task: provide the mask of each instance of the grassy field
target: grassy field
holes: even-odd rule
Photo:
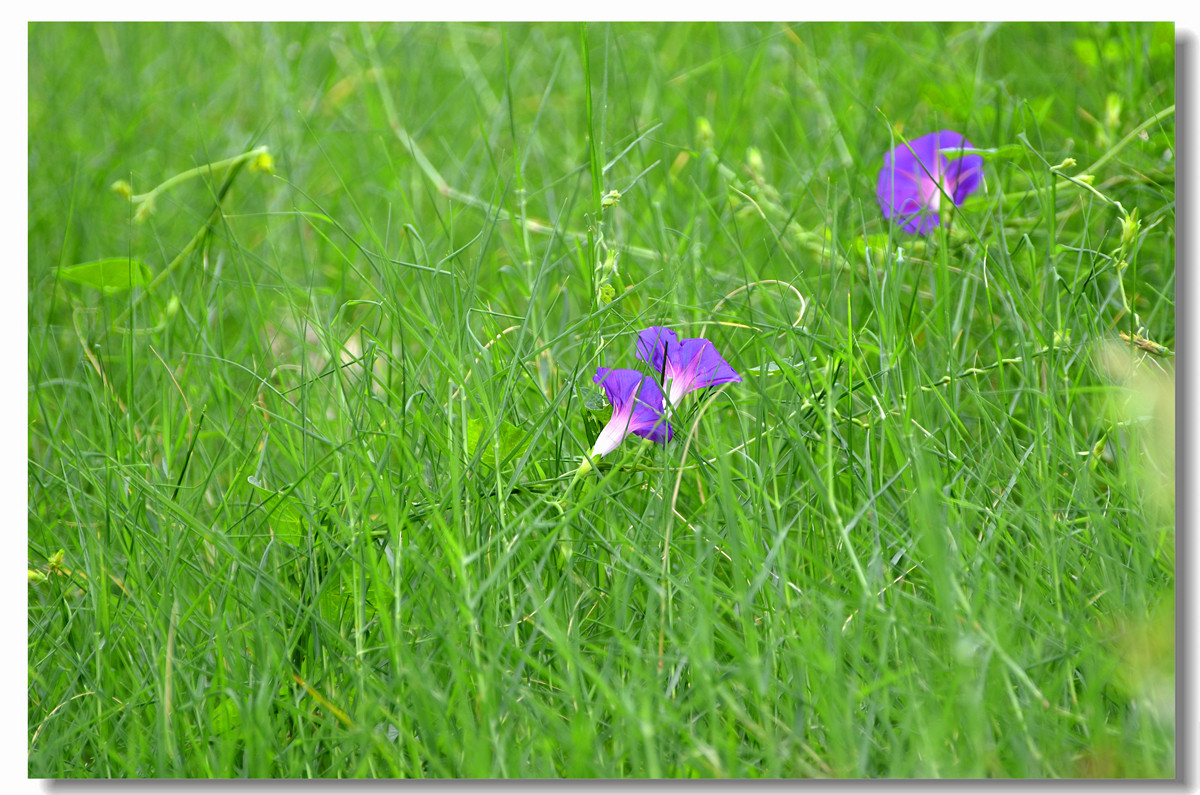
[[[35,777],[1174,777],[1175,30],[1171,24],[200,24],[34,24],[29,27],[28,364],[28,774]],[[656,324],[711,341],[743,380],[689,394],[674,412],[668,445],[629,439],[575,479],[611,411],[593,381],[597,367],[649,369],[634,356],[637,332]],[[983,185],[924,237],[885,220],[875,194],[885,152],[942,129],[962,132],[983,154]]]

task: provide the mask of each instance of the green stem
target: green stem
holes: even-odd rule
[[[223,160],[195,167],[169,178],[147,193],[130,196],[130,201],[136,204],[151,201],[161,193],[183,182],[196,177],[224,170],[248,161],[268,152],[268,146],[261,146],[257,148]]]
[[[1120,151],[1142,132],[1162,120],[1175,113],[1175,104],[1160,111],[1135,128],[1120,141],[1084,171],[1085,175],[1092,174]]]
[[[384,112],[390,128],[405,149],[412,155],[421,171],[441,196],[483,211],[495,220],[514,224],[524,231],[542,235],[556,236],[573,241],[584,241],[590,239],[586,233],[550,226],[525,216],[517,217],[507,211],[473,195],[453,188],[427,158],[417,142],[401,124],[392,101],[383,66],[370,35],[364,29],[364,38],[372,65],[373,76],[379,91]],[[622,250],[642,260],[664,261],[665,255],[640,246],[623,245]]]
[[[1140,124],[1077,176],[1069,176],[1052,166],[1050,170],[1056,175],[1079,187],[1084,187],[1108,203],[1119,207],[1120,205],[1099,192],[1090,182],[1096,171],[1114,157],[1135,138],[1150,127],[1175,113],[1174,104],[1155,114]],[[1038,193],[1038,188],[1024,191],[1002,194],[1002,199],[1007,202],[1017,201]]]
[[[124,322],[148,295],[152,294],[155,290],[202,242],[223,213],[223,201],[235,177],[247,161],[246,155],[253,154],[257,155],[265,151],[265,147],[221,162],[227,163],[230,169],[217,193],[216,204],[206,221],[184,247],[129,305],[112,323],[111,328],[119,331],[120,324]]]
[[[589,457],[585,456],[582,461],[574,476],[568,485],[563,498],[565,500],[569,497],[577,483],[584,477],[590,473],[594,467]]]

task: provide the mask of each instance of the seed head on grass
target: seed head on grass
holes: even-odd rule
[[[712,342],[703,338],[679,340],[675,332],[663,326],[653,326],[639,332],[636,355],[664,377],[664,385],[669,384],[669,402],[672,407],[678,406],[684,395],[694,390],[727,383],[741,382],[741,378],[716,350]]]
[[[957,207],[982,184],[983,156],[966,153],[951,161],[945,154],[975,148],[965,137],[955,131],[941,130],[899,145],[886,154],[878,182],[877,197],[886,218],[895,218],[908,233],[926,235],[939,225],[942,196],[948,196]]]

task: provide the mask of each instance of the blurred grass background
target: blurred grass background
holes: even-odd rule
[[[1174,360],[1146,350],[1175,347],[1174,28],[1171,24],[37,24],[29,26],[29,774],[36,777],[673,776],[1174,776]],[[713,341],[745,381],[685,404],[675,443],[636,459],[628,442],[586,486],[563,501],[566,482],[608,415],[591,394],[595,366],[633,367],[633,333],[658,322]],[[890,229],[873,197],[883,154],[902,139],[945,127],[989,150],[985,187],[926,241]],[[178,173],[266,145],[274,167],[207,173],[162,193],[143,222],[111,185],[125,179],[139,195]],[[70,266],[111,257],[142,260],[156,284],[105,291],[63,277]],[[1092,174],[1094,193],[1050,171],[1069,157],[1066,175]]]

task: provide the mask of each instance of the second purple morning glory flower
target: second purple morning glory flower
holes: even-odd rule
[[[895,219],[906,232],[926,235],[939,225],[942,200],[948,196],[957,207],[982,183],[983,156],[966,153],[951,161],[945,153],[975,148],[965,137],[955,131],[941,130],[901,144],[885,155],[877,190],[877,197],[885,217]]]
[[[636,356],[649,363],[655,372],[662,374],[665,385],[669,384],[668,400],[672,407],[677,406],[684,395],[693,390],[733,382],[741,382],[741,378],[716,350],[712,342],[702,338],[679,340],[675,332],[665,327],[653,326],[639,332]]]

